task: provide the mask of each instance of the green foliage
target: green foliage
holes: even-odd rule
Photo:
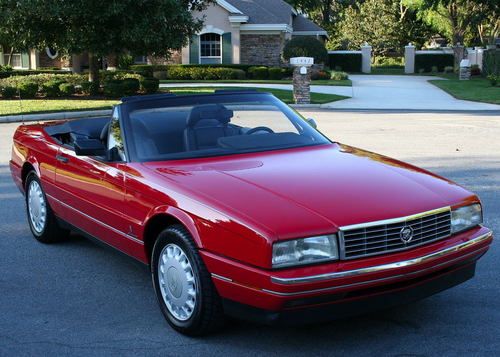
[[[97,93],[99,89],[96,84],[97,83],[86,81],[83,82],[79,84],[80,92],[85,95],[89,95]]]
[[[491,75],[500,75],[500,49],[493,49],[485,51],[484,50],[483,57],[483,72],[486,76]]]
[[[41,90],[42,93],[47,97],[53,98],[56,97],[60,96],[61,92],[59,87],[63,82],[59,80],[55,79],[53,79],[44,83],[40,86]]]
[[[487,76],[488,81],[490,82],[491,86],[495,86],[499,83],[500,79],[500,76],[492,74],[491,74]]]
[[[331,34],[329,47],[333,49],[345,49],[358,50],[366,41],[370,44],[375,55],[383,55],[393,52],[401,53],[404,46],[410,42],[420,46],[434,33],[430,27],[417,17],[417,11],[404,5],[404,1],[388,0],[367,0],[348,7],[343,13],[342,19],[336,26],[335,31]]]
[[[253,79],[261,80],[268,79],[269,75],[269,71],[267,67],[263,66],[255,66],[249,68],[247,73],[250,78]]]
[[[140,81],[141,89],[141,90],[147,94],[152,94],[158,92],[159,88],[159,80],[155,78],[145,78]]]
[[[453,73],[454,71],[454,67],[452,66],[445,66],[443,72],[446,73]]]
[[[433,72],[433,67],[437,67],[436,68],[435,72],[443,72],[446,67],[454,65],[454,54],[415,54],[415,70],[420,73],[425,72]]]
[[[391,57],[377,56],[379,57],[375,57],[375,59],[372,66],[379,67],[396,69],[399,68],[404,67],[404,57]]]
[[[168,79],[177,80],[220,80],[245,79],[245,72],[239,69],[228,68],[222,67],[194,67],[177,65],[175,66],[168,66],[167,73]]]
[[[329,57],[328,64],[331,69],[340,70],[354,73],[361,72],[362,66],[362,57],[361,53],[329,53],[328,56]]]
[[[280,80],[283,78],[284,74],[284,70],[280,67],[270,67],[268,70],[268,78],[272,80]]]
[[[129,54],[122,54],[118,56],[118,68],[122,70],[128,70],[134,63],[134,58]]]
[[[59,86],[59,88],[61,95],[66,96],[70,96],[74,94],[75,92],[75,87],[73,84],[67,83],[61,83]]]
[[[328,53],[323,43],[314,37],[306,36],[297,36],[286,42],[283,51],[283,55],[284,59],[288,60],[293,57],[313,57],[316,64],[326,63],[328,57]]]
[[[161,80],[166,80],[168,78],[167,71],[163,70],[161,71],[153,71],[153,77],[158,79]]]
[[[103,92],[106,97],[113,98],[120,98],[125,96],[126,94],[126,88],[124,84],[123,80],[111,80],[107,82],[105,82],[103,88]]]
[[[348,78],[348,74],[345,72],[332,71],[330,75],[330,79],[335,80],[347,80]]]
[[[35,98],[36,95],[39,87],[37,83],[33,81],[25,81],[21,83],[20,83],[17,88],[19,91],[21,100],[22,99],[28,99]]]
[[[139,91],[140,87],[140,83],[139,79],[133,78],[126,78],[122,80],[122,84],[126,95],[132,95],[136,94]]]
[[[0,93],[4,99],[13,99],[17,94],[17,90],[15,87],[7,86],[5,87],[1,87],[0,89]]]

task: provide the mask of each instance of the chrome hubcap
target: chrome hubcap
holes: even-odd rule
[[[184,321],[190,318],[193,314],[196,303],[196,294],[197,288],[192,267],[188,257],[180,247],[174,244],[169,244],[162,249],[158,265],[158,276],[159,284],[163,299],[170,313],[178,320]]]
[[[29,217],[33,228],[37,234],[42,233],[46,223],[47,215],[47,207],[44,195],[42,189],[37,181],[31,181],[28,191],[28,205]]]

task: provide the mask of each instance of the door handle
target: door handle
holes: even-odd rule
[[[67,163],[69,162],[69,158],[64,156],[58,155],[57,154],[56,159],[59,161],[63,163]]]

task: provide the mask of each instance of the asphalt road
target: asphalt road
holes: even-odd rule
[[[30,234],[25,216],[23,199],[11,181],[8,164],[11,137],[16,125],[2,124],[0,131],[0,356],[125,355],[235,355],[242,356],[273,355],[340,355],[421,356],[500,355],[500,248],[497,240],[479,263],[476,277],[467,283],[417,303],[348,320],[319,325],[296,328],[270,328],[244,322],[232,322],[219,334],[199,339],[184,337],[172,331],[162,317],[154,297],[147,269],[127,257],[77,236],[65,243],[50,246],[37,243]],[[322,111],[305,113],[316,118],[320,128],[333,139],[405,160],[449,177],[478,193],[484,202],[486,225],[500,233],[500,115],[343,113]]]

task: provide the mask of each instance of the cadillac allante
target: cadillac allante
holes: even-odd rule
[[[22,125],[15,131],[10,167],[13,179],[25,197],[29,226],[34,237],[43,244],[68,239],[71,230],[95,238],[148,265],[161,311],[174,330],[191,335],[201,335],[217,329],[227,315],[273,324],[307,323],[340,318],[411,302],[453,287],[474,277],[477,260],[488,250],[493,238],[491,231],[482,225],[482,206],[477,196],[449,180],[408,164],[330,140],[318,131],[313,120],[304,118],[270,94],[234,91],[192,96],[156,95],[126,98],[114,108],[111,117]]]

